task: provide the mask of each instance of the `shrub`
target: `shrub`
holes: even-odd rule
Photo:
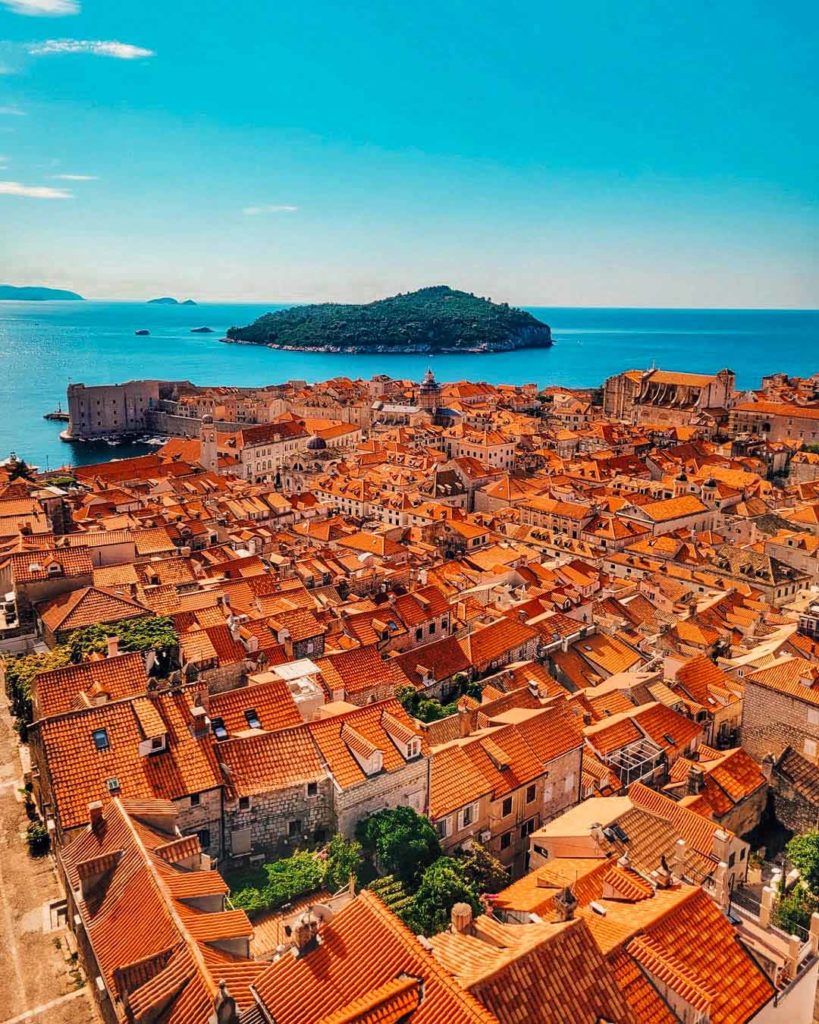
[[[250,915],[267,910],[275,910],[297,898],[318,890],[322,887],[324,870],[322,863],[314,854],[307,852],[296,852],[292,856],[251,869],[231,873],[227,879],[231,889],[231,902],[237,908],[243,909]]]
[[[50,837],[47,829],[43,822],[40,821],[30,822],[26,832],[26,840],[29,852],[33,856],[38,857],[46,854],[50,847]]]
[[[787,856],[790,861],[798,870],[803,881],[812,892],[819,894],[819,831],[813,830],[803,834],[795,836],[789,841],[786,850]]]
[[[4,666],[6,691],[10,701],[11,710],[16,722],[16,726],[23,740],[26,736],[26,729],[33,719],[32,695],[35,676],[40,673],[62,667],[69,662],[68,652],[62,647],[58,647],[53,650],[6,659]]]
[[[348,885],[351,874],[357,881],[360,877],[363,860],[361,844],[354,840],[348,840],[342,835],[338,833],[332,837],[325,851],[324,876],[325,885],[332,891],[338,890]]]

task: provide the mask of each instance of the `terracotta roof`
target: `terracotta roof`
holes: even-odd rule
[[[269,966],[253,987],[268,1016],[280,1024],[314,1024],[327,1018],[335,1023],[332,1015],[343,1011],[348,1013],[355,1000],[364,998],[372,1005],[375,992],[383,999],[385,986],[402,977],[422,979],[423,997],[406,1019],[413,1024],[497,1024],[497,1018],[454,981],[417,939],[384,905],[374,894],[365,891],[340,911],[323,929],[321,946],[301,957],[285,956]]]
[[[150,609],[136,602],[111,592],[92,587],[87,587],[64,594],[45,605],[39,606],[39,614],[44,624],[53,632],[67,632],[97,624],[109,624],[128,619],[143,617],[151,614]]]
[[[40,718],[63,713],[81,706],[105,700],[113,701],[145,691],[147,680],[143,655],[136,651],[116,656],[70,665],[38,674],[35,683],[36,703]]]

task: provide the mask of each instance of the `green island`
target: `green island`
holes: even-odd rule
[[[400,353],[493,352],[524,348],[543,348],[552,345],[550,328],[525,311],[445,286],[433,286],[364,304],[345,304],[327,303],[298,306],[263,315],[250,325],[230,328],[223,340],[232,343],[261,345],[278,349],[303,351]]]

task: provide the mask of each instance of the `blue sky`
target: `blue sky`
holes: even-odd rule
[[[70,287],[92,297],[143,298],[160,292],[228,300],[363,300],[425,284],[444,283],[522,304],[557,305],[817,307],[819,303],[818,5],[800,0],[651,0],[542,0],[538,2],[329,0],[0,0],[0,281]]]

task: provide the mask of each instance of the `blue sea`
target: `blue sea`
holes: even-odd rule
[[[229,326],[245,324],[280,305],[203,304],[195,307],[150,305],[145,303],[88,301],[33,303],[0,302],[0,459],[13,452],[43,469],[124,457],[146,449],[135,446],[65,444],[58,437],[65,424],[43,420],[43,414],[64,404],[68,382],[111,383],[140,378],[188,379],[197,384],[259,386],[293,378],[316,381],[339,375],[367,377],[379,373],[418,379],[429,365],[440,380],[464,379],[576,386],[595,385],[621,370],[651,366],[710,373],[727,366],[736,372],[739,387],[757,387],[762,375],[779,370],[804,376],[819,370],[819,311],[768,311],[554,308],[529,307],[529,311],[552,327],[555,345],[550,349],[481,355],[360,355],[281,352],[258,347],[230,345],[218,341]],[[214,334],[191,334],[192,327],[213,327]],[[149,329],[150,337],[135,337],[137,329]]]

